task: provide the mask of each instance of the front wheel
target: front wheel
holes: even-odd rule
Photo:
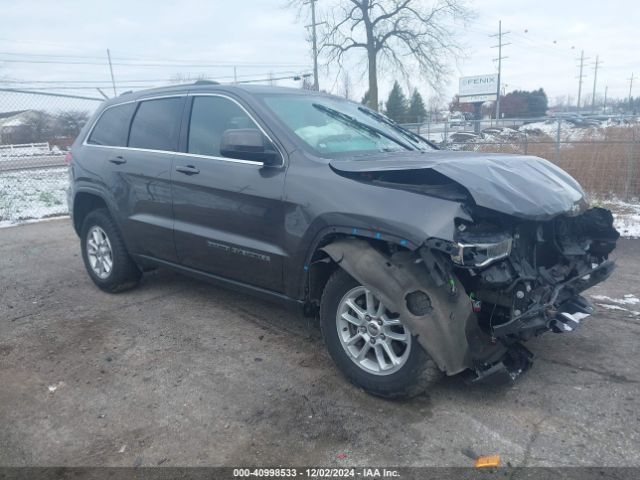
[[[321,301],[320,316],[322,333],[330,355],[336,364],[351,381],[372,394],[388,398],[409,397],[423,392],[427,384],[440,377],[440,373],[398,315],[388,310],[372,291],[360,284],[343,270],[337,270],[327,282]]]

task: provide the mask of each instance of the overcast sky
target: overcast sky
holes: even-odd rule
[[[105,49],[110,49],[114,62],[114,74],[120,90],[163,84],[178,74],[193,77],[204,75],[226,81],[233,80],[233,64],[239,79],[278,77],[311,71],[311,56],[304,25],[309,22],[283,7],[284,0],[183,0],[179,2],[155,1],[20,1],[0,0],[3,27],[0,31],[0,78],[4,87],[62,87],[72,81],[84,87],[109,86],[109,76]],[[583,98],[590,99],[593,83],[593,63],[597,54],[603,63],[598,73],[597,92],[602,96],[607,85],[609,98],[627,96],[632,71],[638,79],[633,95],[640,95],[640,7],[637,0],[612,0],[605,2],[566,0],[483,0],[468,2],[478,15],[468,26],[459,28],[460,42],[466,46],[467,58],[452,63],[453,72],[442,93],[448,100],[457,90],[459,76],[496,72],[496,50],[490,47],[496,41],[488,36],[496,32],[500,18],[509,44],[504,48],[503,81],[507,90],[545,88],[552,103],[559,97],[570,95],[575,103],[578,87],[578,58],[583,48],[587,57]],[[356,52],[350,67],[353,95],[359,99],[366,89],[366,77],[356,61],[360,58]],[[322,69],[321,88],[337,93],[343,88],[335,68]],[[381,98],[385,98],[394,76],[392,71],[381,75]],[[424,82],[414,79],[413,84],[426,98],[434,94]],[[296,82],[284,79],[278,85],[295,86]],[[79,91],[94,97],[96,91],[87,88]],[[61,83],[16,83],[25,81]]]

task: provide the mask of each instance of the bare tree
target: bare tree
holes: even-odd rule
[[[37,110],[29,111],[27,119],[22,126],[20,138],[17,142],[20,143],[27,143],[46,142],[51,140],[54,134],[53,129],[53,116],[45,111]]]
[[[56,134],[68,137],[76,137],[89,119],[89,115],[87,111],[71,110],[60,112],[53,120],[53,129]]]
[[[438,111],[442,108],[443,102],[442,96],[437,94],[436,94],[429,96],[428,103],[428,111],[430,115],[437,116]]]
[[[341,69],[346,54],[352,51],[366,52],[369,84],[369,106],[378,110],[378,73],[384,69],[393,68],[408,79],[412,68],[406,61],[412,59],[421,74],[435,90],[449,72],[449,61],[462,55],[462,50],[456,41],[456,31],[452,24],[458,20],[466,21],[473,15],[463,0],[433,0],[429,6],[423,0],[334,0],[333,4],[326,6],[323,18],[325,28],[320,42],[322,51],[330,62],[336,62]]]

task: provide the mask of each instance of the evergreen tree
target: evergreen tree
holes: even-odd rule
[[[545,116],[548,108],[548,102],[547,95],[541,87],[539,90],[528,92],[527,100],[528,104],[528,113],[530,117],[541,117]]]
[[[505,118],[516,118],[539,117],[545,116],[548,108],[548,99],[546,94],[542,88],[532,91],[525,91],[515,90],[502,97],[501,102],[501,110]]]
[[[423,99],[420,93],[415,88],[411,97],[409,106],[408,111],[408,121],[412,123],[418,123],[422,122],[426,118],[427,114]]]
[[[397,81],[395,81],[386,103],[386,115],[390,118],[398,122],[407,122],[408,112],[407,99]]]

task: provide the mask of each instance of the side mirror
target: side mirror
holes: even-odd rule
[[[257,129],[228,129],[223,132],[220,147],[220,152],[222,156],[236,159],[256,161],[262,162],[266,165],[280,165],[281,161],[280,155],[268,139]]]

